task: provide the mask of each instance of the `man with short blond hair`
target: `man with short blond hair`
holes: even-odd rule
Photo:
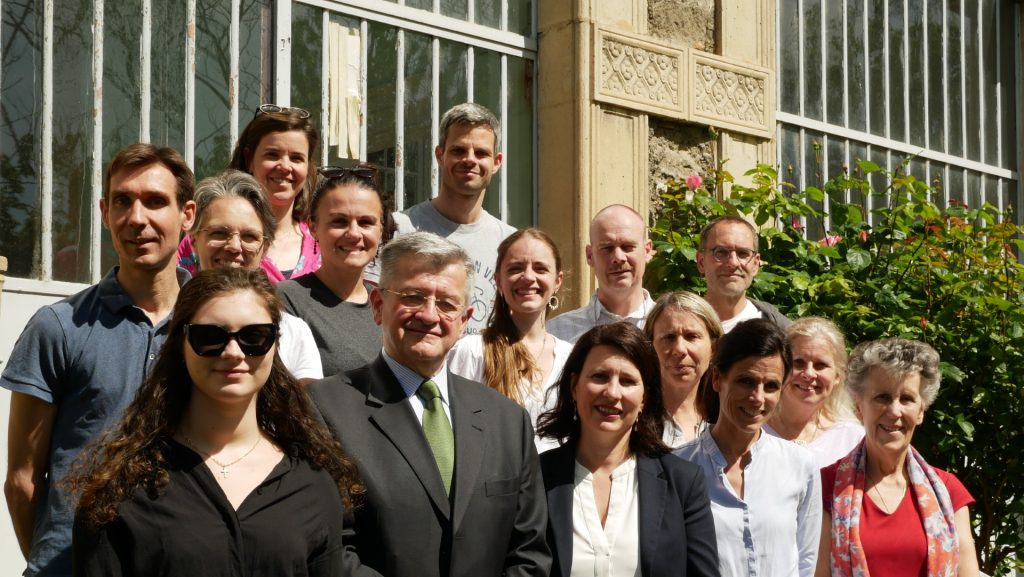
[[[746,294],[760,268],[761,260],[758,250],[758,233],[751,223],[738,216],[725,216],[714,220],[702,229],[697,260],[698,268],[705,278],[707,286],[705,298],[719,316],[724,331],[728,332],[741,321],[757,318],[765,318],[772,321],[784,330],[792,323],[770,303],[748,298]]]
[[[653,256],[653,246],[647,235],[647,227],[644,218],[632,208],[618,203],[604,208],[595,215],[590,226],[590,243],[586,248],[586,257],[597,278],[598,287],[588,304],[578,309],[560,315],[547,322],[547,331],[559,339],[574,342],[591,327],[624,320],[642,328],[647,314],[654,305],[652,298],[642,285],[646,265]]]
[[[168,317],[188,273],[176,267],[177,245],[194,218],[194,176],[179,152],[146,144],[133,144],[118,152],[108,166],[100,208],[104,227],[108,229],[119,263],[96,285],[36,312],[19,338],[0,378],[0,386],[12,391],[9,422],[8,461],[5,494],[18,542],[28,563],[25,576],[71,576],[71,535],[75,504],[60,484],[81,449],[118,419],[144,379],[166,337]]]

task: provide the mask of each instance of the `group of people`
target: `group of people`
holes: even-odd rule
[[[929,465],[910,443],[939,390],[938,354],[925,344],[896,338],[858,344],[848,358],[843,333],[823,317],[789,320],[773,306],[746,296],[760,265],[757,230],[742,217],[722,217],[701,230],[697,261],[707,293],[672,292],[653,299],[641,283],[653,251],[644,217],[625,205],[605,206],[592,220],[585,256],[598,282],[588,305],[556,315],[565,272],[557,244],[540,228],[513,229],[482,209],[487,186],[502,163],[498,120],[479,104],[459,104],[443,115],[435,154],[442,180],[438,197],[396,213],[373,165],[316,168],[318,137],[307,110],[263,104],[238,139],[229,170],[196,184],[182,156],[170,149],[137,143],[118,152],[107,168],[101,212],[119,263],[100,283],[34,314],[0,379],[12,394],[5,493],[29,575],[135,575],[634,576],[978,576],[968,510],[973,498],[955,476]]]

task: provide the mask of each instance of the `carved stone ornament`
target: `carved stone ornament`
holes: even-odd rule
[[[770,71],[744,63],[735,62],[719,56],[693,51],[691,55],[692,71],[692,92],[690,120],[757,136],[771,137],[774,120]]]
[[[688,63],[685,51],[621,33],[595,28],[595,65],[600,68],[595,71],[595,100],[674,118],[683,118],[686,110],[686,91],[682,89]]]

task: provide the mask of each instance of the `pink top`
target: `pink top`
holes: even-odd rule
[[[299,260],[287,278],[270,259],[265,257],[261,260],[260,267],[266,274],[271,283],[275,284],[284,280],[293,279],[315,271],[321,267],[321,257],[315,240],[311,234],[306,223],[300,221],[299,228],[302,239]],[[178,247],[178,266],[187,270],[194,275],[198,272],[200,265],[189,235],[185,235]]]

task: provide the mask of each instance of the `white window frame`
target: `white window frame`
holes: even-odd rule
[[[475,0],[468,0],[468,21],[441,15],[440,0],[434,0],[431,11],[405,6],[404,0],[394,3],[381,0],[279,0],[276,5],[276,38],[275,99],[281,105],[290,105],[291,69],[291,1],[319,8],[359,21],[361,38],[367,38],[368,21],[397,27],[395,148],[401,150],[404,144],[404,30],[431,36],[432,83],[431,98],[431,137],[433,142],[439,141],[438,126],[443,111],[439,110],[439,86],[440,38],[467,45],[467,100],[473,102],[474,62],[474,48],[480,48],[499,53],[501,66],[500,109],[495,112],[503,128],[500,135],[499,150],[508,150],[508,76],[507,57],[512,56],[532,61],[536,70],[537,44],[535,36],[524,36],[508,30],[508,0],[502,0],[500,29],[472,23]],[[404,210],[404,154],[397,154],[395,161],[395,201],[397,210]],[[366,119],[367,87],[367,43],[363,41],[360,68],[363,72],[360,82],[362,109],[361,118]],[[508,219],[508,179],[502,177],[499,186],[499,218],[504,221]],[[538,207],[537,190],[537,149],[533,146],[532,214],[536,217]],[[359,160],[366,161],[366,123],[361,122]],[[438,166],[431,161],[431,197],[438,195]],[[323,23],[323,54],[327,53],[329,13],[325,12]],[[531,29],[536,31],[537,5],[535,0],[531,5]],[[326,134],[328,107],[324,105],[321,132]],[[533,135],[537,135],[537,115],[535,109],[532,121]],[[321,99],[327,102],[327,82],[323,82]],[[322,163],[327,161],[328,151],[326,145],[321,149]],[[533,86],[533,102],[538,102],[536,81]]]
[[[808,131],[824,134],[826,141],[841,140],[843,144],[842,164],[852,166],[851,142],[864,144],[869,160],[874,153],[885,151],[885,168],[893,171],[903,157],[914,156],[924,161],[927,181],[941,176],[943,182],[950,182],[950,171],[962,171],[966,182],[967,171],[980,174],[982,191],[993,180],[1000,191],[997,208],[1005,210],[1007,197],[1012,198],[1019,214],[1024,208],[1024,190],[1019,171],[1003,168],[1007,163],[1018,164],[1024,145],[1021,141],[1022,110],[1018,110],[1016,127],[1006,127],[1001,117],[1001,93],[997,93],[997,166],[948,153],[950,115],[948,98],[943,98],[944,141],[941,146],[932,146],[927,126],[923,127],[926,146],[922,147],[908,142],[849,128],[848,53],[847,3],[862,0],[821,0],[820,44],[822,52],[816,65],[820,66],[822,118],[828,119],[828,78],[825,46],[828,39],[826,7],[834,3],[842,3],[843,19],[842,53],[843,57],[843,126],[805,117],[806,93],[804,42],[807,32],[803,16],[805,3],[819,0],[796,0],[799,19],[797,41],[799,60],[799,114],[778,110],[776,139],[779,165],[784,159],[781,143],[785,128],[797,128],[799,154],[804,157],[810,145]],[[961,137],[966,139],[968,94],[975,90],[981,106],[985,105],[984,78],[979,74],[978,87],[968,86],[967,73],[961,74],[961,92],[964,112],[961,117]],[[886,104],[885,133],[891,135],[889,34],[885,34],[883,98]],[[1007,7],[1003,2],[995,1],[996,18],[1013,17],[1015,45],[1020,46],[1020,6]],[[966,8],[975,8],[980,21],[982,3],[969,0],[925,0],[922,5],[926,22],[929,3],[940,2],[944,8],[951,3],[959,3],[961,32]],[[937,40],[943,43],[943,62],[947,58],[949,37],[948,17],[944,9],[943,24],[937,39],[929,27],[925,28],[925,55],[928,42]],[[1003,130],[1014,130],[1018,141],[1017,159],[1007,159],[1003,148]],[[912,131],[910,110],[911,103],[910,84],[908,80],[903,86],[904,136]],[[808,173],[814,169],[801,161],[795,173],[794,184],[802,191],[809,185]],[[863,12],[864,47],[863,64],[865,72],[871,67],[868,46],[869,11],[865,8]],[[871,127],[871,75],[865,73],[865,127]],[[972,65],[981,67],[983,56],[979,49],[978,62],[967,62],[965,43],[960,44],[961,71]],[[826,180],[833,175],[827,174],[830,161],[828,144],[822,141],[821,164]],[[1015,97],[1021,104],[1021,56],[1017,51]],[[889,7],[892,2],[902,2],[906,8],[906,0],[885,0],[884,5],[885,29],[889,29]],[[781,103],[782,91],[788,83],[780,80],[777,84],[777,102]],[[910,58],[904,58],[904,78],[910,78]],[[904,55],[909,54],[909,34],[903,34]],[[926,65],[924,72],[925,93],[929,92],[930,79]],[[948,76],[941,78],[943,94],[948,94]],[[908,10],[903,9],[904,30],[908,29]],[[781,10],[777,10],[776,30],[781,30]],[[979,47],[987,32],[978,28]],[[986,142],[982,139],[980,156],[984,159]],[[928,120],[928,99],[924,98],[926,124]],[[780,49],[777,70],[782,70]],[[997,61],[997,74],[1003,69]],[[933,162],[944,165],[935,169]],[[997,47],[1000,32],[997,27]],[[838,199],[848,203],[850,198]]]

